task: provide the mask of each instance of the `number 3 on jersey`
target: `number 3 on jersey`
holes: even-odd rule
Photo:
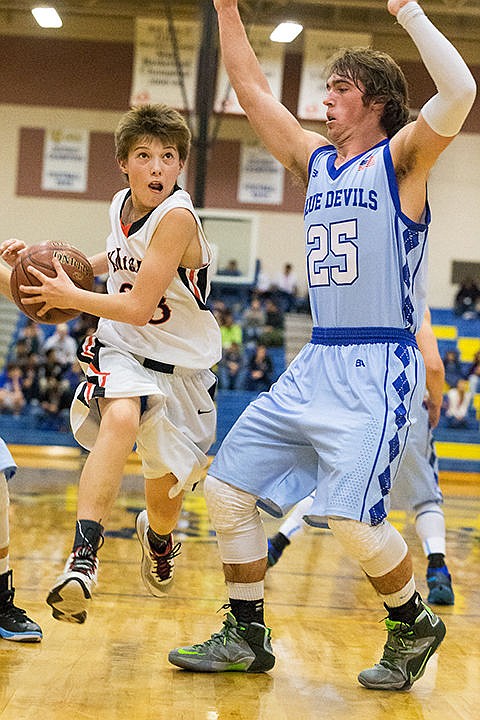
[[[349,285],[355,282],[358,276],[358,246],[352,241],[357,239],[357,221],[354,219],[331,224],[329,229],[323,224],[309,226],[307,234],[307,266],[309,287],[329,286],[332,282],[337,285]]]

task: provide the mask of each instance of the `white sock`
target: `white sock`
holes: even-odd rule
[[[443,511],[441,507],[436,503],[426,503],[418,508],[415,520],[415,525],[417,534],[422,543],[422,546],[426,557],[433,553],[438,553],[446,555],[445,522]]]
[[[408,602],[413,596],[416,590],[416,587],[413,575],[406,585],[398,591],[394,593],[386,595],[381,595],[383,601],[389,608],[398,607]]]
[[[226,582],[228,590],[228,598],[233,599],[251,601],[261,600],[264,596],[264,580],[258,582],[246,583]]]

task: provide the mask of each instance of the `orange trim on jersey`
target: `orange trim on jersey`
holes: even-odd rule
[[[99,379],[98,385],[101,387],[105,387],[107,378],[111,373],[109,372],[105,372],[99,371],[91,362],[88,369],[92,372],[92,374],[97,376]]]
[[[95,337],[91,335],[85,339],[82,349],[82,354],[86,356],[87,357],[93,357],[93,353],[92,353],[91,349],[94,345]]]
[[[198,287],[195,282],[196,274],[196,269],[191,269],[189,275],[189,280],[192,285],[192,287],[195,297],[200,300],[202,299],[200,293],[198,289]]]
[[[92,399],[94,395],[95,386],[93,383],[87,382],[86,387],[85,394],[85,398],[89,404]]]
[[[121,220],[120,221],[121,227],[125,237],[129,237],[128,236],[129,231],[132,226],[133,222],[126,224]]]

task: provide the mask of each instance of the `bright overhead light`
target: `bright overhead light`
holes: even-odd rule
[[[60,17],[55,8],[51,7],[36,7],[31,10],[32,14],[39,25],[44,28],[58,28],[62,27],[62,21]]]
[[[274,42],[285,42],[287,43],[292,41],[303,31],[303,26],[294,22],[288,21],[279,24],[272,32],[270,36],[270,40]]]

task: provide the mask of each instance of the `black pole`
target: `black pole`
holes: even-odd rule
[[[196,149],[195,180],[194,201],[195,207],[202,208],[205,204],[205,189],[209,143],[209,123],[213,110],[217,64],[217,19],[212,0],[202,0],[202,35],[198,66],[196,96],[196,109],[198,133],[195,143]]]

